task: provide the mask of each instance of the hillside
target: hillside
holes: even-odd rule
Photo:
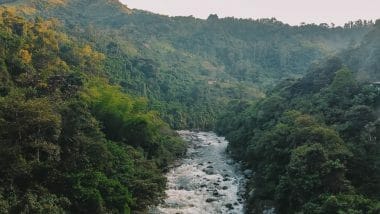
[[[281,83],[268,93],[268,97],[254,102],[236,102],[230,105],[228,111],[217,121],[217,130],[230,141],[229,150],[237,158],[246,162],[248,168],[255,172],[250,181],[248,199],[248,212],[259,213],[266,209],[273,207],[280,213],[379,213],[380,189],[380,158],[380,86],[374,83],[379,76],[378,63],[380,56],[378,42],[379,25],[374,29],[366,35],[361,45],[338,54],[342,59],[335,57],[313,66],[305,76],[299,79],[289,79]]]
[[[165,195],[166,181],[164,174],[186,151],[186,145],[172,129],[215,130],[229,140],[228,152],[248,168],[247,201],[246,205],[248,213],[258,213],[273,208],[279,213],[379,213],[380,189],[380,124],[380,75],[380,22],[355,21],[343,27],[330,27],[324,24],[318,25],[291,26],[274,19],[253,20],[230,18],[219,19],[215,14],[205,20],[188,17],[170,17],[139,10],[132,10],[116,0],[0,0],[0,213],[146,213],[149,207],[159,204]]]
[[[38,19],[28,21],[16,15],[14,10],[0,7],[0,213],[116,213],[145,212],[148,206],[158,204],[164,193],[167,181],[162,172],[185,151],[185,146],[177,134],[153,112],[148,110],[147,101],[122,92],[120,87],[110,84],[102,67],[102,62],[106,56],[95,51],[87,44],[79,44],[66,34],[59,31],[56,21]]]
[[[23,13],[28,17],[39,16],[58,19],[65,31],[81,42],[90,43],[107,56],[105,67],[114,83],[118,83],[127,91],[136,95],[149,97],[151,109],[158,111],[165,120],[174,128],[195,128],[208,129],[212,128],[216,117],[231,99],[255,99],[263,96],[266,89],[282,79],[303,75],[311,63],[358,43],[371,26],[359,23],[348,28],[330,28],[323,25],[309,25],[298,27],[289,26],[274,19],[248,20],[229,18],[219,19],[216,15],[212,15],[206,20],[197,19],[192,17],[169,17],[138,10],[131,10],[117,1],[98,0],[84,1],[75,0],[55,1],[33,1],[17,0],[7,4],[32,8],[33,13]]]
[[[380,20],[377,21],[374,28],[365,36],[360,44],[342,53],[342,57],[348,65],[357,71],[357,78],[363,81],[371,80],[373,82],[380,81],[380,64],[379,60],[380,50],[380,39],[379,41],[380,33]]]

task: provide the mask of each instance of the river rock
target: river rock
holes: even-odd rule
[[[232,159],[227,154],[226,150],[227,142],[212,133],[192,133],[187,136],[185,131],[185,136],[181,135],[185,140],[193,138],[199,142],[191,141],[185,158],[179,162],[181,165],[175,168],[170,168],[170,172],[167,173],[168,183],[167,199],[165,199],[164,203],[157,208],[159,212],[152,213],[184,213],[188,210],[194,210],[199,211],[194,213],[243,213],[244,205],[243,196],[248,195],[245,189],[240,193],[240,188],[245,187],[246,177],[244,173],[244,169],[248,169]],[[191,191],[183,191],[187,189]],[[207,146],[210,142],[212,144]],[[220,145],[218,140],[221,141]]]
[[[235,164],[234,163],[234,161],[230,159],[225,162],[229,165]]]
[[[263,211],[263,214],[275,214],[275,208],[269,208],[271,209],[267,209]]]
[[[233,205],[229,203],[224,206],[226,207],[230,210],[234,209]]]
[[[253,171],[249,169],[245,169],[247,170],[244,170],[243,174],[247,177],[250,178],[252,175]]]
[[[211,203],[212,202],[217,201],[217,199],[211,198],[207,198],[206,201],[207,203]]]
[[[205,169],[203,170],[206,174],[211,175],[215,174],[214,170],[210,168]]]

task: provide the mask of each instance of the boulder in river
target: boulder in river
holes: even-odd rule
[[[243,203],[245,192],[244,186],[247,179],[243,173],[247,166],[241,166],[238,162],[231,159],[225,152],[228,142],[221,138],[216,137],[215,133],[194,133],[188,132],[188,136],[181,136],[185,138],[195,139],[190,142],[186,156],[181,161],[177,161],[182,165],[174,168],[170,168],[170,172],[166,174],[168,181],[167,197],[162,204],[156,208],[158,212],[150,212],[153,213],[220,213],[243,213],[244,208]],[[210,141],[212,145],[206,146]],[[217,140],[220,140],[220,145]],[[199,135],[198,141],[196,141]],[[243,188],[242,192],[240,188]]]
[[[233,205],[230,203],[226,204],[225,207],[226,207],[230,210],[234,209]]]
[[[215,174],[214,170],[210,168],[205,169],[203,170],[207,175],[211,175]]]
[[[263,211],[263,214],[275,214],[275,208],[269,208],[271,209],[267,209]]]
[[[243,174],[247,177],[250,178],[252,175],[253,171],[249,169],[245,169],[247,170],[244,170]]]
[[[211,198],[207,198],[206,201],[207,203],[211,203],[212,202],[217,201],[217,199]]]

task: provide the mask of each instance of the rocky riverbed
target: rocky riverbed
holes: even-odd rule
[[[228,142],[223,137],[219,137],[215,134],[210,132],[200,132],[180,131],[179,133],[189,144],[189,146],[186,157],[175,167],[167,173],[168,185],[166,193],[167,197],[164,203],[150,211],[154,214],[203,214],[222,213],[235,214],[243,213],[243,200],[245,181],[245,177],[250,176],[250,171],[241,172],[241,165],[228,157],[226,150]]]

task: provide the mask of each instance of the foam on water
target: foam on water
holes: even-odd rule
[[[179,166],[174,168],[167,173],[168,185],[166,193],[167,197],[164,203],[158,207],[152,209],[150,213],[181,214],[198,214],[227,213],[231,214],[236,213],[243,213],[243,204],[244,184],[245,180],[240,169],[240,165],[229,158],[226,152],[228,142],[224,138],[216,136],[216,134],[207,132],[200,132],[180,131],[179,133],[185,140],[189,142],[189,146],[186,157],[184,158]]]

